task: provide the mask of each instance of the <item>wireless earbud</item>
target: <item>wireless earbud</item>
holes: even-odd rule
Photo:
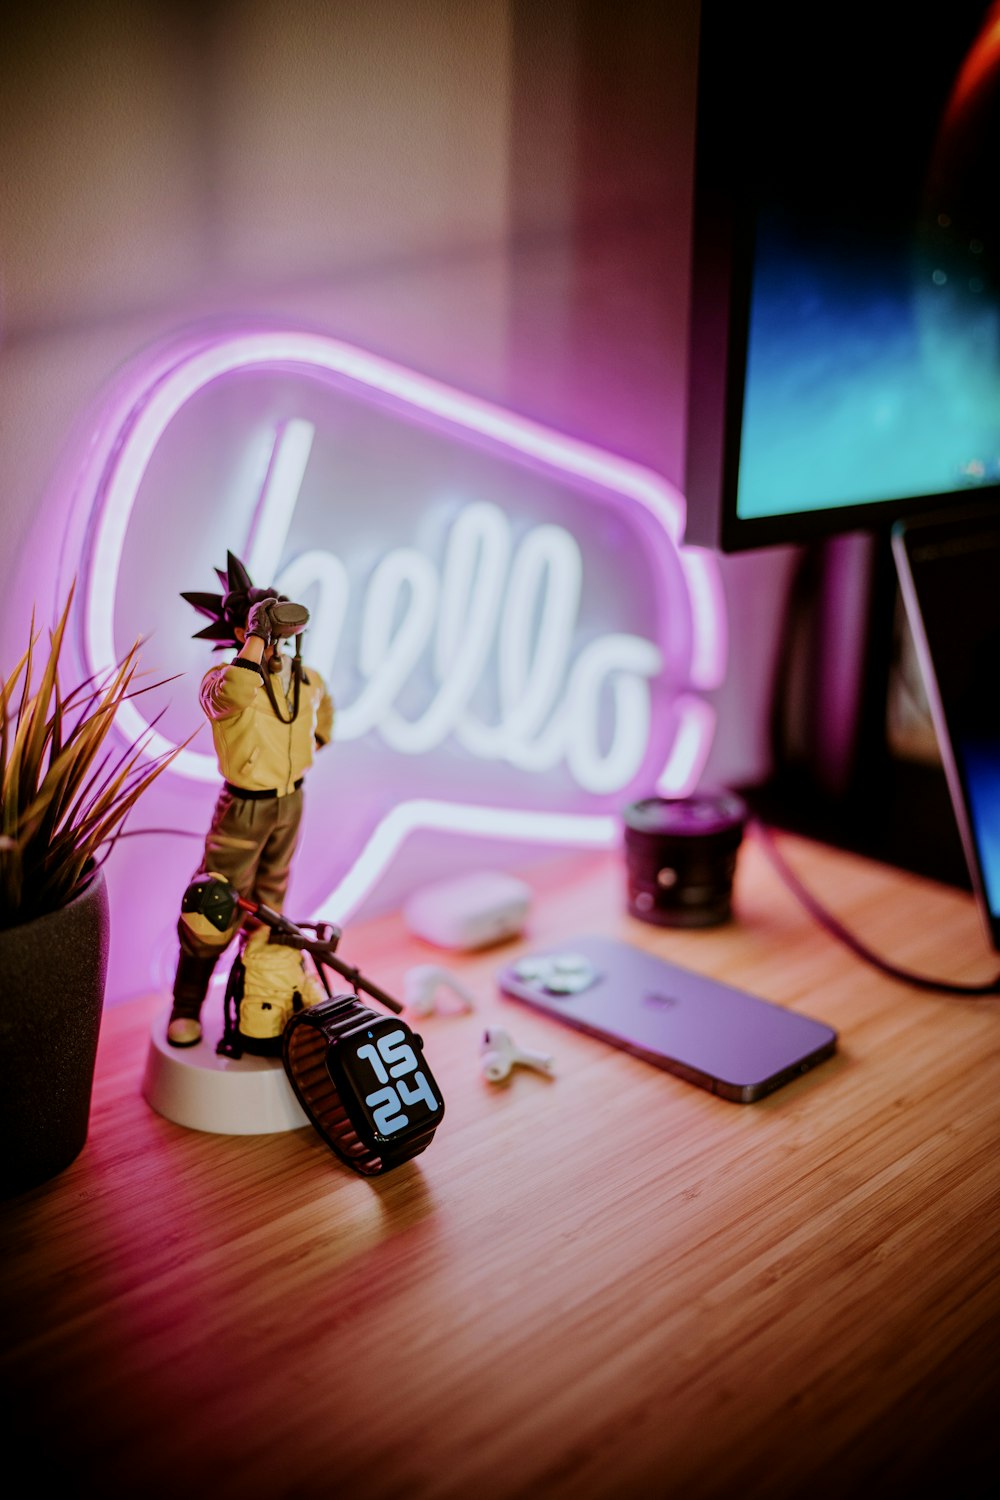
[[[428,1016],[443,1009],[466,1012],[474,1009],[473,995],[447,970],[435,965],[426,964],[412,967],[407,972],[404,979],[404,1005],[414,1016]],[[449,990],[458,1000],[458,1006],[441,1007],[438,1003],[437,993],[442,988]]]
[[[480,1046],[481,1068],[484,1077],[491,1082],[499,1082],[505,1079],[515,1066],[525,1066],[549,1075],[554,1074],[555,1065],[553,1056],[535,1051],[521,1048],[516,1044],[508,1031],[503,1028],[490,1028],[484,1031]]]

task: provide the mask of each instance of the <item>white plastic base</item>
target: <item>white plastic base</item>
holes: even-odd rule
[[[223,1030],[222,1015],[209,996],[202,1014],[203,1037],[196,1046],[176,1049],[166,1041],[169,1004],[153,1024],[142,1088],[143,1097],[156,1112],[175,1123],[194,1130],[227,1135],[262,1135],[296,1129],[309,1124],[284,1070],[281,1059],[248,1055],[235,1059],[217,1055],[216,1046]]]

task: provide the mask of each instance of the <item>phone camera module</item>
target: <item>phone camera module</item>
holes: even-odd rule
[[[593,976],[590,972],[564,973],[553,972],[544,980],[544,989],[551,994],[565,996],[577,994],[588,988],[593,981]]]
[[[559,975],[580,975],[592,973],[592,967],[587,959],[580,955],[568,954],[555,957],[552,961],[552,967],[554,972]]]
[[[525,958],[513,965],[513,975],[522,983],[537,986],[549,994],[559,996],[570,996],[582,992],[596,981],[597,973],[590,961],[581,954],[567,953]]]
[[[538,958],[524,958],[513,965],[513,972],[516,978],[527,983],[543,979],[550,969],[550,960]]]

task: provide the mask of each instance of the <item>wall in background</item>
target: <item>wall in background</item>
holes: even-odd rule
[[[313,325],[682,481],[697,9],[696,0],[553,0],[542,6],[527,0],[190,0],[94,0],[26,9],[8,22],[0,106],[0,270],[3,300],[0,351],[0,638],[7,667],[22,648],[32,604],[45,619],[56,610],[59,549],[72,497],[66,456],[78,453],[93,413],[125,364],[159,340],[204,319],[265,317]],[[135,838],[118,846],[107,867],[113,908],[111,1000],[169,981],[177,900],[199,853],[207,805],[196,789],[178,785],[150,794],[139,822],[192,830],[198,838]],[[768,771],[767,707],[792,553],[781,551],[720,560],[732,628],[728,679],[715,695],[719,726],[706,781],[751,782]],[[415,839],[367,909],[389,908],[429,873],[471,862],[516,862],[530,851],[433,850]],[[211,588],[216,557],[202,556],[192,534],[190,588]],[[196,694],[187,676],[170,692]]]

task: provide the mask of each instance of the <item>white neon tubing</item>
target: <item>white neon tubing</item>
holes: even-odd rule
[[[128,522],[147,466],[163,433],[186,402],[212,381],[236,371],[262,365],[303,366],[306,372],[339,376],[453,427],[459,435],[472,433],[491,440],[562,475],[607,492],[609,499],[636,502],[679,551],[692,622],[691,685],[711,688],[722,679],[726,649],[724,602],[711,556],[682,546],[684,499],[670,483],[644,469],[325,336],[293,331],[267,331],[216,337],[209,334],[151,358],[130,399],[120,382],[81,471],[79,494],[93,484],[92,543],[83,625],[85,654],[90,671],[98,671],[116,662],[112,613]],[[714,714],[709,706],[693,698],[679,709],[680,728],[658,784],[676,794],[706,757]],[[290,494],[296,466],[305,463],[309,423],[295,423],[286,428],[273,452],[264,498]],[[116,726],[133,739],[143,738],[151,757],[175,747],[149,726],[132,703],[124,703]],[[185,749],[176,756],[172,770],[204,782],[218,779],[214,757]],[[501,831],[521,817],[538,826],[539,815],[503,809],[495,812]],[[608,819],[582,815],[575,822],[607,831]],[[565,826],[554,838],[562,842],[568,834]],[[456,809],[465,823],[469,808]],[[279,506],[275,505],[274,526],[278,530]]]
[[[313,424],[296,418],[283,424],[277,435],[270,463],[251,528],[249,557],[246,566],[251,579],[270,575],[274,559],[282,556],[291,519],[311,452],[315,430]]]
[[[378,824],[362,853],[318,908],[313,919],[338,923],[346,921],[392,863],[406,839],[414,832],[426,830],[507,841],[593,848],[613,847],[621,834],[617,818],[601,815],[548,814],[485,806],[420,799],[397,804]]]
[[[703,699],[686,695],[676,700],[674,707],[679,719],[679,727],[675,736],[668,761],[657,781],[657,792],[666,797],[682,797],[690,794],[697,784],[705,765],[715,725],[716,715],[713,706]]]
[[[690,680],[693,687],[709,690],[718,687],[723,680],[728,649],[727,616],[726,605],[715,557],[709,550],[685,545],[678,554],[685,578],[695,628],[693,638]]]
[[[293,599],[301,600],[310,588],[319,586],[319,603],[311,610],[309,630],[309,659],[326,682],[330,683],[348,606],[349,582],[346,567],[334,554],[314,549],[297,555],[275,579],[275,586]]]
[[[571,651],[580,600],[583,568],[580,550],[574,539],[560,527],[545,525],[532,529],[517,552],[509,580],[503,629],[499,643],[499,681],[502,718],[511,735],[522,738],[533,736],[545,721],[557,701]],[[542,600],[542,616],[535,622],[540,595]]]
[[[572,773],[581,786],[596,794],[613,792],[627,785],[640,769],[649,736],[651,712],[647,678],[658,676],[663,666],[662,654],[651,643],[622,633],[591,642],[574,665],[567,701],[567,737],[566,751]],[[616,702],[616,733],[609,749],[603,754],[587,732],[598,725],[598,702],[604,683],[609,683]],[[628,736],[621,731],[624,725],[634,725],[636,732]]]
[[[640,467],[569,438],[366,353],[321,335],[292,332],[234,335],[206,348],[200,346],[171,369],[159,374],[158,384],[145,397],[103,483],[91,566],[85,624],[86,643],[91,669],[115,661],[112,621],[114,592],[128,521],[143,476],[156,445],[172,419],[193,395],[221,376],[256,365],[291,363],[349,378],[370,389],[397,398],[415,410],[444,420],[462,431],[477,433],[557,471],[638,503],[657,520],[675,546],[681,547],[684,500],[672,485]],[[724,658],[724,643],[719,634],[718,598],[708,602],[703,594],[691,601],[706,667],[718,667]]]

